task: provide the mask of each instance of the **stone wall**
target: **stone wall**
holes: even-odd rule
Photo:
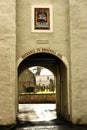
[[[20,74],[18,80],[18,88],[19,92],[17,93],[25,93],[26,92],[28,87],[35,87],[36,83],[34,74],[32,72],[27,69],[21,73]]]
[[[17,0],[17,60],[21,57],[26,53],[33,49],[40,48],[46,48],[51,49],[56,51],[60,54],[65,56],[68,60],[69,58],[69,23],[68,25],[69,17],[69,12],[68,0],[58,0],[52,1],[54,0],[49,0],[45,1],[41,0],[35,1],[37,0]],[[33,21],[31,20],[32,18],[32,13],[31,9],[32,5],[42,5],[40,6],[47,5],[52,5],[53,9],[52,11],[53,15],[53,32],[51,33],[44,33],[40,32],[36,33],[35,32],[33,33],[31,29],[32,28],[31,26]]]
[[[16,121],[16,94],[15,96],[16,88],[15,90],[16,82],[16,35],[15,30],[16,32],[15,13],[15,0],[0,0],[0,125],[14,124]]]
[[[85,124],[87,123],[87,1],[83,0],[70,0],[70,34],[71,52],[71,108],[72,120],[74,123]]]
[[[56,101],[56,94],[20,94],[19,97],[19,103],[55,103]]]

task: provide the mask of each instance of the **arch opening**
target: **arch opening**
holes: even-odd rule
[[[19,89],[19,94],[47,94],[56,93],[56,78],[54,74],[48,69],[44,67],[40,66],[33,66],[35,67],[31,67],[24,70],[20,75],[18,81],[19,85],[18,83]],[[44,102],[46,102],[45,100],[47,99],[45,99]],[[37,101],[38,103],[38,98]],[[55,102],[55,99],[54,100]]]
[[[55,100],[55,104],[56,108],[55,108],[57,116],[59,114],[57,113],[64,115],[62,116],[68,117],[68,99],[67,84],[68,86],[67,82],[68,78],[67,80],[67,68],[63,61],[61,59],[54,55],[49,53],[43,52],[38,52],[40,53],[36,53],[26,57],[20,64],[18,68],[18,77],[20,77],[21,73],[25,70],[32,67],[37,66],[45,67],[46,68],[52,72],[56,80],[55,81],[56,91],[55,98],[56,96]]]

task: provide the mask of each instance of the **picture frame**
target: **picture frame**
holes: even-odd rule
[[[52,6],[51,5],[47,6],[48,5],[44,6],[46,5],[42,6],[38,5],[34,5],[32,6],[31,15],[31,22],[32,32],[50,32],[48,33],[53,32],[53,25],[52,10]]]

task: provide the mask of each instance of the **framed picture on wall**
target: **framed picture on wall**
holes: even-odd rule
[[[53,21],[52,16],[52,6],[51,5],[49,6],[34,6],[33,4],[32,8],[31,17],[31,24],[32,22],[31,26],[32,28],[32,32],[53,32],[53,23],[52,19]]]

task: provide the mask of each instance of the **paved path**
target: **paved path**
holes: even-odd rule
[[[82,126],[73,125],[63,119],[59,116],[58,118],[56,115],[56,108],[55,104],[19,104],[18,122],[17,126],[11,129],[12,130],[87,130],[87,126]],[[1,128],[0,126],[0,130],[10,130],[8,126],[8,128],[3,127]]]
[[[14,130],[87,130],[87,127],[83,127],[79,126],[81,127],[77,126],[39,126],[35,127],[30,127],[18,128]]]
[[[49,121],[57,118],[56,113],[56,104],[19,104],[19,108],[18,119],[22,121]]]
[[[87,130],[87,126],[76,126],[71,124],[67,122],[63,119],[60,117],[57,118],[56,113],[56,104],[19,104],[19,109],[18,120],[18,124],[17,128],[13,129],[16,130]]]

